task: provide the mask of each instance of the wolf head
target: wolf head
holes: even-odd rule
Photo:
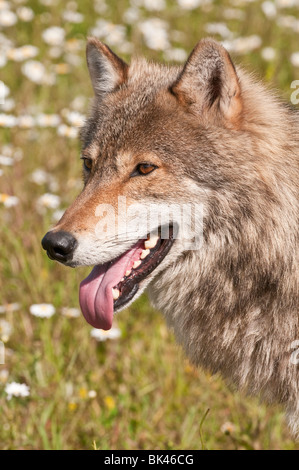
[[[84,189],[53,230],[47,233],[42,243],[50,258],[72,267],[84,265],[94,266],[93,271],[80,285],[80,306],[85,317],[95,328],[110,329],[115,312],[127,306],[148,287],[151,300],[163,313],[191,360],[214,372],[219,372],[240,388],[253,393],[261,393],[266,400],[286,403],[292,428],[299,432],[298,371],[290,361],[292,344],[298,340],[299,282],[299,133],[298,114],[282,104],[274,95],[240,68],[235,68],[226,50],[212,39],[200,40],[183,67],[169,67],[135,59],[129,67],[105,45],[95,39],[89,39],[87,47],[87,61],[95,96],[90,115],[81,131]]]
[[[84,189],[56,226],[42,241],[50,257],[69,266],[91,265],[95,267],[90,277],[81,284],[80,303],[86,319],[95,326],[107,329],[111,327],[113,312],[124,307],[141,294],[150,281],[177,259],[188,247],[182,235],[186,228],[186,216],[183,222],[183,212],[191,202],[205,204],[208,187],[217,186],[219,178],[211,162],[216,151],[206,129],[216,126],[231,130],[240,128],[242,121],[242,99],[237,74],[229,56],[224,48],[212,40],[202,40],[195,48],[183,68],[150,64],[143,60],[136,60],[129,66],[97,39],[91,38],[87,45],[87,62],[95,95],[90,116],[81,132],[84,179]],[[201,238],[200,209],[193,213],[193,232],[188,241]]]

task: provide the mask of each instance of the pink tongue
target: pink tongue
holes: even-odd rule
[[[79,297],[80,306],[83,314],[87,322],[95,328],[106,330],[111,329],[113,318],[113,301],[112,288],[118,284],[124,276],[126,271],[132,268],[134,261],[139,259],[144,244],[140,242],[123,255],[112,264],[107,263],[103,265],[95,266],[89,276],[81,282],[80,286]]]

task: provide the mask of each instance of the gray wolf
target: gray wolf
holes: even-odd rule
[[[249,394],[260,395],[267,403],[278,402],[285,406],[289,424],[295,434],[299,429],[299,368],[291,359],[299,333],[299,115],[257,80],[233,63],[227,51],[213,39],[200,40],[183,67],[160,65],[135,58],[129,66],[98,39],[90,38],[87,45],[87,62],[94,93],[92,108],[81,133],[84,180],[84,189],[59,222],[44,238],[42,244],[50,257],[68,266],[94,266],[90,276],[80,285],[80,303],[83,314],[89,323],[98,328],[110,329],[114,313],[128,306],[147,288],[151,301],[163,314],[192,363],[203,367],[213,373],[220,373],[230,383]],[[119,196],[126,199],[127,208],[137,204],[141,207],[139,214],[129,220],[139,224],[150,205],[169,204],[179,209],[190,202],[203,204],[202,239],[199,249],[187,249],[182,239],[173,237],[174,228],[180,225],[174,210],[169,222],[169,236],[162,238],[163,216],[159,227],[152,226],[141,236],[131,223],[131,230],[122,230],[125,209],[119,210]],[[117,224],[114,231],[109,227],[112,219]]]

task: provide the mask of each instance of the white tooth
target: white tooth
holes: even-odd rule
[[[138,268],[141,264],[141,261],[139,260],[137,261],[135,261],[133,265],[133,269],[134,269]]]
[[[112,288],[113,299],[116,300],[118,299],[120,295],[120,291],[118,289]]]
[[[128,277],[130,275],[131,271],[132,270],[128,270],[125,272],[125,276]]]
[[[146,250],[147,249],[151,249],[155,247],[159,239],[159,236],[155,236],[151,237],[148,241],[147,239],[144,244]]]
[[[142,260],[144,259],[149,255],[150,251],[149,249],[145,249],[147,250],[143,250],[140,257]]]
[[[124,280],[124,276],[121,280],[122,283]]]

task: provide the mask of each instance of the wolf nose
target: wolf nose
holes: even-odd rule
[[[52,259],[62,262],[66,262],[70,260],[78,242],[69,232],[60,231],[56,232],[49,231],[45,236],[42,241],[42,246],[47,252],[48,256]]]

